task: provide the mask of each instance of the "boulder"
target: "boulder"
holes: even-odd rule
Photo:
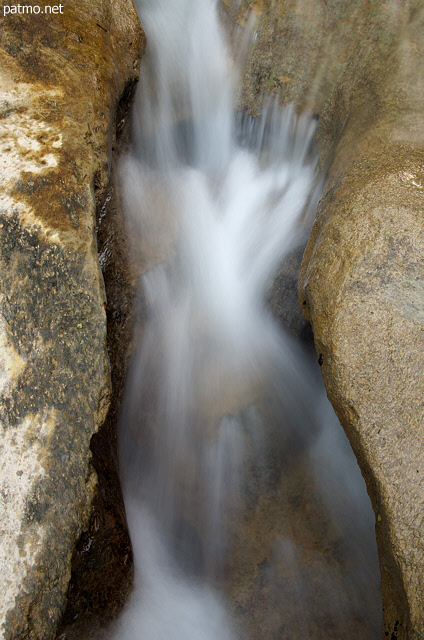
[[[422,533],[424,513],[424,436],[423,432],[424,338],[424,292],[423,285],[424,226],[419,214],[422,204],[422,186],[414,188],[409,179],[423,186],[423,153],[386,146],[355,161],[341,183],[326,191],[305,256],[300,288],[302,305],[312,324],[328,395],[349,438],[365,478],[376,516],[376,529],[380,560],[384,614],[384,631],[398,638],[422,638],[424,633],[424,545]]]
[[[60,12],[51,15],[42,2],[40,13],[20,13],[3,15],[0,43],[1,73],[0,115],[1,176],[0,191],[0,530],[1,566],[0,637],[5,639],[51,639],[64,610],[74,548],[88,522],[96,492],[97,477],[91,461],[90,440],[104,422],[109,403],[110,383],[106,345],[105,295],[96,249],[95,213],[105,199],[116,129],[118,105],[128,98],[137,79],[144,38],[131,0],[82,0],[74,6],[60,5]]]
[[[308,108],[320,116],[317,140],[321,155],[321,166],[328,169],[326,184],[303,261],[299,287],[300,305],[311,324],[327,393],[351,443],[365,480],[375,513],[383,600],[383,638],[415,639],[424,638],[424,480],[424,400],[424,303],[423,274],[424,238],[423,207],[424,19],[422,2],[393,3],[384,1],[377,3],[288,0],[257,0],[253,2],[223,3],[234,20],[233,41],[241,41],[250,8],[257,12],[253,42],[247,60],[238,104],[255,115],[261,108],[264,92],[278,92],[283,102],[293,101],[299,108]]]

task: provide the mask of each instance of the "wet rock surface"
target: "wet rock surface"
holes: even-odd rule
[[[307,320],[298,305],[298,284],[305,245],[303,245],[291,251],[284,259],[280,266],[272,287],[270,294],[270,304],[274,315],[278,318],[285,330],[298,338],[305,346],[313,348],[313,335],[310,322]]]
[[[232,614],[242,638],[273,640],[277,638],[304,639],[351,639],[376,640],[379,636],[379,600],[373,565],[369,567],[369,573],[358,574],[358,559],[341,522],[329,516],[328,508],[318,490],[307,456],[304,454],[289,461],[285,460],[281,474],[261,494],[259,500],[247,509],[237,529],[234,551],[230,559],[228,568],[232,584],[229,592],[232,603]],[[351,513],[351,525],[359,515],[359,530],[352,536],[364,534],[360,513]],[[358,588],[358,582],[362,584],[363,590]]]
[[[16,15],[3,17],[0,44],[1,70],[1,146],[0,255],[1,269],[0,320],[1,460],[0,464],[1,544],[2,565],[0,571],[3,594],[0,606],[0,637],[5,638],[52,638],[64,610],[74,548],[98,501],[97,476],[91,461],[90,440],[104,422],[109,403],[110,385],[106,346],[105,298],[96,249],[95,210],[105,199],[115,135],[115,117],[120,99],[136,81],[144,40],[131,2],[92,2],[64,9],[62,15]]]
[[[134,342],[135,323],[138,308],[136,295],[138,276],[129,258],[131,253],[119,196],[119,186],[113,177],[110,189],[97,221],[97,235],[100,263],[105,281],[108,348],[112,387],[111,404],[105,423],[91,441],[94,465],[99,479],[98,491],[87,531],[82,536],[78,543],[72,565],[72,577],[67,596],[67,608],[59,629],[58,639],[94,638],[119,613],[131,590],[133,575],[133,558],[118,474],[117,427],[126,378]]]
[[[423,232],[422,221],[423,103],[423,2],[394,3],[298,2],[275,0],[223,4],[239,28],[247,24],[250,7],[257,15],[254,41],[248,57],[239,104],[255,115],[261,108],[264,92],[278,92],[283,102],[294,101],[297,106],[309,108],[321,117],[317,135],[323,166],[331,162],[327,182],[305,255],[300,286],[300,305],[313,328],[316,347],[328,395],[354,448],[375,511],[384,607],[383,637],[416,639],[424,636],[424,547],[421,533],[424,509],[423,466],[424,462],[423,421],[423,303],[422,280]],[[232,36],[240,41],[242,32],[236,28]]]

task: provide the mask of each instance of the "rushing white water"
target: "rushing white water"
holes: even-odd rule
[[[320,430],[311,406],[318,396],[304,354],[279,327],[268,309],[266,295],[282,257],[303,238],[315,182],[316,155],[310,150],[316,122],[306,114],[298,119],[290,106],[282,112],[270,101],[260,120],[236,119],[233,113],[234,88],[238,79],[219,27],[215,0],[139,0],[138,9],[148,40],[135,112],[135,152],[122,162],[121,173],[128,224],[135,249],[150,266],[141,283],[148,310],[141,349],[131,368],[120,428],[120,456],[127,513],[135,559],[135,588],[130,602],[111,634],[120,639],[226,640],[235,637],[216,587],[223,578],[226,551],[231,543],[231,529],[239,511],[260,492],[260,479],[275,441],[289,441],[293,454]]]

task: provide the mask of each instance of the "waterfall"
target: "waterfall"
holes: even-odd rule
[[[282,257],[304,240],[316,192],[316,154],[312,148],[316,122],[307,114],[297,117],[292,106],[280,111],[277,102],[269,99],[259,120],[234,115],[233,103],[240,72],[232,62],[219,24],[216,0],[139,0],[137,8],[148,39],[134,115],[135,146],[120,165],[125,212],[133,249],[148,267],[139,285],[147,310],[140,348],[131,366],[119,429],[120,464],[126,508],[135,561],[135,590],[124,612],[110,632],[112,638],[150,640],[229,640],[242,634],[228,616],[224,593],[237,521],[246,509],[252,509],[278,467],[309,450],[311,468],[331,467],[322,424],[325,400],[306,354],[279,325],[270,312],[267,295]],[[289,564],[295,563],[296,547],[282,536],[283,555]],[[344,443],[331,455],[349,456]]]

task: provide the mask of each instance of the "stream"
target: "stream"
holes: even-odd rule
[[[148,41],[135,106],[133,148],[119,165],[125,213],[133,250],[148,267],[140,280],[140,293],[147,306],[141,342],[130,368],[119,428],[120,471],[135,563],[134,591],[123,612],[106,635],[112,640],[247,640],[348,639],[375,640],[381,634],[381,599],[373,514],[364,483],[352,451],[326,397],[315,353],[292,337],[272,313],[268,297],[281,261],[306,242],[322,184],[317,173],[318,156],[313,143],[317,122],[309,113],[297,116],[292,105],[281,109],[275,99],[267,99],[260,119],[234,112],[234,101],[243,68],[232,59],[220,24],[218,3],[213,0],[139,0],[135,3]]]

